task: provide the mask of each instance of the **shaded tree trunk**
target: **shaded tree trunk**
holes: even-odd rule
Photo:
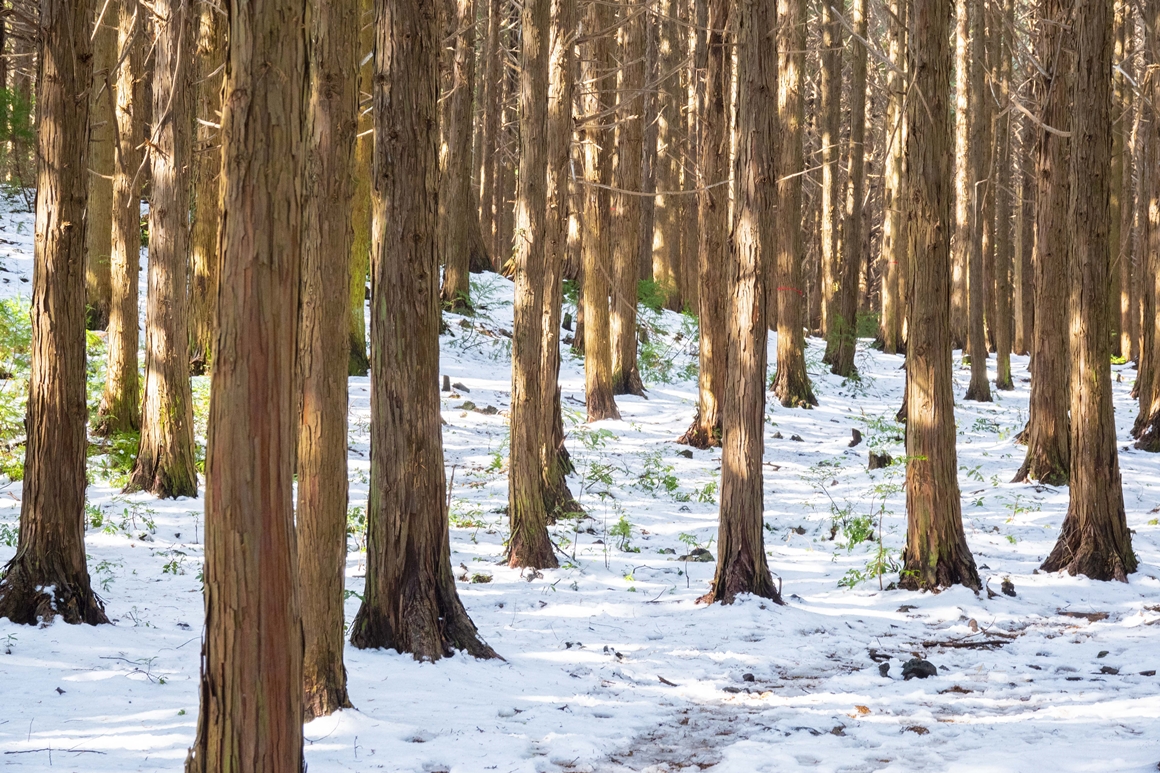
[[[988,348],[985,331],[987,277],[984,238],[986,215],[984,200],[988,195],[989,141],[988,106],[983,92],[986,50],[987,44],[983,0],[961,0],[968,6],[970,34],[967,50],[969,78],[968,113],[959,120],[967,123],[967,145],[961,152],[964,165],[959,181],[955,243],[960,241],[966,253],[967,313],[967,342],[972,376],[965,396],[968,401],[992,402],[987,370]]]
[[[973,192],[972,187],[974,166],[971,154],[971,147],[973,143],[972,122],[975,113],[972,109],[973,73],[972,19],[978,8],[978,0],[961,0],[954,5],[955,10],[954,137],[954,233],[952,239],[951,267],[952,272],[951,343],[953,348],[966,350],[968,345],[968,275],[973,231]]]
[[[483,86],[485,90],[480,169],[481,186],[480,191],[481,212],[480,217],[482,234],[485,244],[494,245],[495,225],[494,199],[497,150],[503,106],[504,77],[503,56],[500,46],[500,34],[504,19],[503,0],[489,0],[487,17],[488,21],[485,49],[485,74]],[[496,265],[502,256],[492,252],[493,268],[498,271],[502,267]]]
[[[348,357],[348,300],[352,227],[349,212],[353,191],[354,144],[358,125],[359,3],[314,0],[309,7],[310,25],[308,44],[309,75],[306,111],[297,376],[301,389],[297,455],[297,538],[304,649],[303,665],[304,713],[307,721],[350,706],[343,660],[344,636],[344,581],[346,568]]]
[[[1000,104],[996,112],[995,128],[996,169],[994,175],[995,216],[994,225],[995,314],[992,324],[997,360],[996,388],[1002,390],[1013,389],[1010,364],[1012,325],[1010,273],[1012,257],[1012,233],[1011,229],[1012,195],[1011,152],[1012,144],[1010,92],[1012,61],[1012,43],[1011,32],[1014,27],[1014,0],[1003,0],[1002,21],[996,21],[996,28],[992,33],[997,39],[998,60],[994,69],[998,72],[997,85]]]
[[[91,41],[93,61],[92,84],[88,93],[90,98],[89,159],[86,253],[87,326],[91,329],[107,329],[112,294],[111,263],[111,233],[115,139],[112,87],[112,70],[116,63],[117,20],[111,6],[102,3],[88,2],[94,25]]]
[[[909,329],[906,382],[906,480],[907,532],[900,586],[911,590],[943,588],[958,583],[977,590],[981,583],[963,531],[957,462],[949,311],[951,290],[950,253],[951,194],[949,105],[951,57],[948,42],[951,5],[940,0],[913,0],[909,22],[909,71],[913,89],[927,96],[925,101],[908,100],[907,119],[911,128],[907,140],[909,240]]]
[[[781,602],[766,562],[763,538],[764,513],[763,456],[767,335],[764,261],[774,255],[774,209],[776,190],[768,183],[776,179],[777,97],[777,51],[773,7],[764,0],[740,0],[736,27],[739,76],[737,174],[737,203],[726,276],[728,305],[727,372],[737,378],[733,388],[724,392],[721,493],[718,541],[718,561],[712,587],[701,601],[731,603],[739,593],[747,593]]]
[[[840,264],[841,246],[841,217],[840,150],[843,35],[839,19],[845,12],[845,0],[825,0],[821,3],[820,22],[820,82],[818,88],[818,124],[821,165],[820,255],[821,263],[821,329],[828,342],[823,362],[833,365],[838,337],[845,334],[848,321],[839,319],[838,300],[843,274]]]
[[[1036,214],[1035,192],[1036,188],[1035,172],[1037,155],[1035,124],[1025,116],[1021,119],[1019,156],[1019,194],[1015,217],[1015,236],[1013,273],[1015,326],[1014,353],[1026,356],[1032,349],[1034,338],[1034,271],[1032,260],[1034,249]]]
[[[888,105],[886,126],[887,140],[883,194],[883,218],[881,248],[881,335],[883,352],[895,355],[903,350],[903,323],[906,315],[904,297],[907,272],[906,267],[907,244],[903,206],[903,181],[905,150],[905,103],[906,17],[907,3],[902,0],[892,0],[891,7],[889,57],[894,66],[887,74]]]
[[[144,50],[138,24],[143,24],[137,0],[122,0],[118,10],[118,56],[121,63],[115,74],[114,93],[116,136],[112,212],[112,250],[111,255],[112,299],[107,330],[108,357],[106,380],[93,433],[105,435],[136,431],[140,428],[140,379],[138,371],[139,325],[140,195],[137,173],[141,164],[144,133],[142,79]]]
[[[776,238],[772,247],[776,261],[778,310],[777,327],[777,359],[773,390],[780,403],[786,407],[806,407],[817,404],[806,369],[804,356],[803,311],[805,297],[802,275],[804,252],[802,233],[802,194],[804,159],[803,145],[804,103],[803,94],[806,34],[806,6],[804,0],[780,0],[778,9],[779,27],[777,46],[779,61],[778,73],[779,161],[776,166],[777,182]]]
[[[85,371],[85,212],[88,189],[88,132],[90,101],[82,96],[92,80],[89,24],[73,22],[89,19],[88,3],[42,0],[39,10],[39,43],[37,95],[40,124],[37,134],[37,186],[31,319],[31,368],[26,423],[28,431],[17,551],[0,576],[0,617],[31,626],[59,615],[68,623],[107,623],[103,604],[92,589],[86,563],[84,528],[86,433]]]
[[[679,191],[681,183],[684,124],[682,111],[687,102],[682,83],[680,65],[684,58],[684,42],[687,38],[686,29],[677,22],[680,12],[679,0],[665,0],[665,12],[668,18],[658,19],[658,51],[660,76],[657,123],[658,140],[657,183],[659,194],[655,201],[655,234],[651,243],[653,247],[652,275],[664,297],[664,308],[675,311],[682,310],[682,235],[685,228],[680,216],[684,196],[670,192]]]
[[[367,376],[370,365],[367,348],[367,329],[366,308],[367,280],[370,261],[372,217],[371,212],[371,173],[373,146],[373,119],[371,108],[373,85],[373,66],[368,56],[373,50],[372,0],[359,0],[361,15],[358,52],[361,64],[359,74],[359,114],[354,165],[354,185],[350,211],[353,231],[350,256],[349,312],[349,355],[348,374],[352,376]]]
[[[351,643],[360,648],[389,647],[423,660],[436,660],[460,648],[480,658],[496,655],[479,637],[458,596],[451,568],[438,376],[440,309],[439,291],[437,118],[439,31],[437,6],[420,0],[375,0],[374,92],[375,158],[372,184],[375,230],[372,251],[371,485],[368,506],[368,541],[365,598],[351,626]]]
[[[1094,579],[1127,581],[1126,575],[1138,569],[1125,516],[1118,457],[1110,369],[1110,309],[1108,288],[1110,276],[1109,223],[1110,158],[1112,141],[1111,90],[1112,45],[1109,1],[1076,4],[1072,29],[1077,50],[1069,218],[1072,246],[1069,264],[1071,349],[1073,373],[1071,404],[1071,452],[1070,505],[1057,543],[1041,568],[1045,571],[1065,570]]]

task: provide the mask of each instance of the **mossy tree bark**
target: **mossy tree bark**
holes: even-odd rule
[[[763,473],[767,335],[765,283],[767,272],[764,264],[775,252],[774,208],[776,189],[769,183],[776,179],[777,105],[777,51],[773,7],[764,0],[739,0],[736,24],[739,79],[736,177],[738,190],[731,245],[726,272],[728,306],[727,371],[736,381],[724,394],[721,492],[718,541],[718,561],[711,589],[701,601],[730,603],[743,592],[781,602],[767,564],[763,542],[764,508]]]
[[[88,192],[88,132],[90,102],[83,94],[90,85],[93,72],[88,23],[74,23],[89,18],[88,3],[44,0],[39,7],[38,105],[40,123],[37,135],[37,184],[31,322],[31,370],[26,424],[28,428],[17,552],[0,575],[0,617],[31,625],[60,616],[66,623],[107,623],[103,605],[92,589],[86,563],[84,525],[86,436],[85,365],[85,211]]]
[[[307,721],[349,707],[344,662],[344,581],[346,568],[348,356],[346,345],[352,231],[349,208],[353,192],[353,155],[357,127],[360,12],[356,1],[311,0],[308,51],[309,74],[306,121],[297,375],[301,390],[297,454],[297,538],[304,649],[304,710]]]
[[[1076,4],[1073,25],[1077,55],[1069,217],[1072,245],[1069,269],[1071,347],[1073,374],[1071,405],[1071,442],[1072,462],[1069,508],[1057,543],[1041,568],[1045,571],[1065,570],[1094,579],[1127,581],[1126,575],[1138,569],[1125,516],[1118,456],[1111,382],[1110,353],[1111,348],[1109,286],[1111,267],[1109,244],[1109,199],[1112,134],[1111,97],[1112,51],[1110,1]]]
[[[114,97],[116,135],[113,184],[111,272],[112,278],[112,295],[107,332],[108,356],[106,379],[93,432],[104,436],[140,429],[140,377],[138,371],[139,330],[140,192],[137,175],[141,162],[144,136],[143,37],[137,32],[144,23],[137,0],[122,0],[118,8],[118,46],[120,66],[115,72]]]
[[[351,626],[351,643],[360,648],[391,648],[423,660],[435,660],[462,649],[480,658],[496,655],[480,638],[458,596],[451,567],[438,377],[440,311],[439,276],[437,115],[439,38],[438,7],[424,0],[375,0],[374,109],[375,144],[372,186],[375,229],[372,248],[371,381],[371,483],[368,507],[368,549],[365,598]]]
[[[188,169],[191,158],[190,146],[189,59],[193,17],[189,0],[166,0],[154,13],[155,32],[153,90],[153,114],[155,118],[150,139],[151,185],[145,375],[140,443],[127,490],[146,490],[160,497],[197,496],[197,473],[194,455],[192,398],[187,354],[188,350],[186,281],[189,240],[189,200]]]
[[[775,258],[778,306],[777,331],[777,358],[773,392],[784,407],[806,407],[817,404],[806,369],[804,356],[803,307],[805,297],[802,275],[804,248],[802,233],[802,193],[804,161],[803,140],[804,108],[803,87],[805,79],[806,7],[804,0],[780,0],[778,9],[779,29],[776,45],[779,58],[778,98],[779,136],[776,186],[778,201],[776,215],[777,235],[771,246]]]
[[[959,584],[978,590],[981,583],[964,535],[958,482],[950,328],[950,240],[952,180],[949,161],[951,146],[949,107],[951,57],[948,44],[951,6],[942,0],[912,0],[909,41],[911,87],[926,98],[907,101],[910,131],[907,143],[909,236],[909,336],[907,349],[906,410],[906,468],[907,534],[900,585],[909,589],[933,589]]]
[[[115,138],[112,85],[113,69],[116,64],[117,20],[113,7],[91,1],[88,5],[94,24],[91,41],[93,60],[92,85],[88,92],[90,105],[88,198],[86,240],[86,269],[87,325],[90,329],[106,330],[112,301],[111,254],[111,233]]]
[[[1074,77],[1074,44],[1070,30],[1071,4],[1063,0],[1041,0],[1041,16],[1045,21],[1040,30],[1038,53],[1046,71],[1034,83],[1042,109],[1042,126],[1037,127],[1038,143],[1036,210],[1036,237],[1034,241],[1034,335],[1032,356],[1029,419],[1026,431],[1027,455],[1014,481],[1036,480],[1051,485],[1064,485],[1068,482],[1070,466],[1068,413],[1070,396],[1066,284],[1059,279],[1067,274],[1070,237],[1068,222],[1070,139],[1046,128],[1069,132],[1072,120],[1072,81]]]

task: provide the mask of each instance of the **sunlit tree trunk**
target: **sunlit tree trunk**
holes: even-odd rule
[[[902,0],[893,0],[891,4],[892,17],[888,22],[890,32],[889,57],[894,66],[887,74],[888,108],[887,106],[885,177],[883,191],[883,217],[881,251],[881,336],[884,353],[895,354],[903,350],[902,329],[906,313],[903,300],[907,272],[905,267],[907,245],[903,207],[903,177],[905,150],[905,87],[904,72],[906,56],[906,16],[907,3]]]
[[[373,67],[369,57],[373,47],[373,21],[372,0],[358,0],[361,16],[358,48],[360,63],[358,92],[359,96],[359,113],[354,165],[354,185],[350,211],[352,226],[349,293],[348,297],[349,353],[348,373],[352,376],[367,376],[370,366],[367,348],[366,296],[371,244],[371,171],[373,147],[371,101]]]
[[[909,589],[932,589],[959,584],[978,589],[981,583],[964,535],[958,482],[950,328],[950,242],[952,179],[950,168],[951,146],[949,107],[951,56],[949,48],[950,5],[942,0],[912,0],[909,24],[909,75],[913,89],[927,96],[925,100],[908,100],[907,117],[911,129],[907,139],[909,240],[909,327],[906,390],[906,482],[907,532],[900,586]]]
[[[107,623],[103,604],[92,589],[86,563],[84,528],[86,434],[85,371],[85,211],[88,192],[88,132],[90,102],[82,95],[91,83],[90,26],[76,21],[89,19],[89,3],[42,0],[39,7],[38,108],[36,206],[31,318],[31,369],[26,424],[28,431],[17,551],[0,576],[0,616],[19,624],[35,625],[59,615],[66,623]]]
[[[1108,288],[1110,276],[1109,223],[1110,158],[1112,145],[1111,86],[1112,47],[1110,1],[1075,4],[1073,27],[1077,61],[1074,98],[1069,224],[1073,240],[1069,265],[1071,351],[1073,375],[1071,402],[1071,449],[1070,504],[1058,541],[1041,568],[1045,571],[1065,570],[1097,580],[1125,581],[1138,567],[1126,521],[1118,456],[1110,367],[1110,309]]]
[[[111,232],[115,138],[112,86],[113,68],[116,63],[117,21],[114,5],[90,2],[89,7],[94,16],[91,40],[93,59],[93,75],[92,86],[88,93],[90,100],[89,162],[86,253],[87,326],[91,329],[106,329],[111,306]]]
[[[658,139],[657,186],[659,193],[655,205],[655,237],[652,242],[653,248],[652,275],[665,299],[665,308],[679,312],[682,307],[682,277],[681,272],[683,224],[680,217],[682,201],[688,196],[666,194],[679,189],[681,183],[682,141],[685,123],[682,112],[687,100],[678,68],[683,59],[686,30],[678,21],[680,10],[679,0],[665,0],[663,7],[668,18],[658,19],[658,40],[659,69],[662,79],[659,86],[657,123]]]
[[[1036,126],[1028,117],[1022,117],[1020,125],[1018,200],[1016,206],[1015,223],[1013,279],[1014,291],[1015,334],[1013,347],[1015,354],[1026,355],[1032,350],[1034,338],[1034,270],[1032,264],[1032,256],[1035,248],[1034,244],[1036,216],[1035,192],[1036,188],[1035,171],[1038,154],[1036,142]]]
[[[843,33],[838,18],[845,13],[845,0],[824,0],[821,4],[820,21],[820,71],[818,91],[818,128],[821,147],[820,159],[821,167],[820,255],[821,259],[821,330],[827,341],[824,363],[833,364],[838,337],[846,332],[847,321],[838,319],[838,297],[843,273],[840,266],[841,216],[840,151]]]
[[[989,123],[987,101],[983,92],[987,42],[983,0],[962,0],[963,4],[969,5],[969,39],[966,43],[968,62],[968,107],[966,115],[958,120],[967,124],[966,147],[959,152],[964,164],[958,178],[956,231],[955,240],[965,251],[967,295],[967,345],[970,359],[971,377],[965,396],[967,400],[990,402],[992,398],[987,371],[988,348],[985,333],[986,279],[983,231],[986,220],[985,198],[989,195],[987,171],[989,167]]]
[[[487,35],[484,47],[484,107],[480,167],[480,216],[482,235],[486,245],[494,245],[495,220],[494,197],[497,150],[503,106],[504,61],[500,46],[500,32],[504,21],[503,0],[488,0]],[[501,257],[492,253],[493,268],[496,262]]]
[[[992,324],[997,360],[996,388],[1002,390],[1013,389],[1010,364],[1012,329],[1011,294],[1010,276],[1012,257],[1012,179],[1011,166],[1013,137],[1011,117],[1010,95],[1012,60],[1012,37],[1014,10],[1014,0],[1003,0],[1002,21],[996,20],[996,28],[992,33],[997,39],[994,43],[999,56],[993,69],[998,73],[996,93],[1000,101],[995,118],[995,148],[996,166],[993,191],[995,206],[994,230],[995,312]]]
[[[968,325],[968,273],[973,231],[973,164],[971,152],[973,112],[971,102],[974,47],[972,43],[972,18],[977,9],[978,0],[961,0],[954,4],[955,11],[954,134],[954,233],[952,239],[952,253],[951,342],[953,348],[967,349]]]
[[[438,7],[423,0],[375,0],[374,111],[375,141],[372,185],[375,229],[372,248],[371,379],[371,481],[368,508],[368,540],[365,597],[351,626],[351,641],[358,648],[391,648],[419,659],[435,660],[461,649],[482,658],[495,655],[479,637],[458,596],[451,565],[438,377],[440,310],[439,288],[437,115],[439,36]]]
[[[192,398],[188,359],[188,329],[186,283],[189,240],[189,165],[192,158],[190,143],[189,57],[192,51],[193,11],[188,0],[167,0],[154,8],[155,32],[153,83],[153,124],[150,137],[151,151],[150,234],[145,349],[145,372],[140,443],[127,490],[146,490],[160,497],[197,496],[197,474],[194,453]]]

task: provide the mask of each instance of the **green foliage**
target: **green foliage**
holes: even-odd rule
[[[24,425],[30,367],[31,325],[28,303],[25,299],[11,298],[0,301],[0,472],[13,481],[22,480],[25,450],[22,438],[25,430]]]
[[[668,284],[649,279],[638,280],[637,293],[638,304],[657,313],[661,312],[667,299],[671,295],[673,288]]]
[[[633,548],[630,543],[632,534],[632,525],[622,513],[617,523],[609,530],[609,535],[617,540],[617,546],[619,550],[627,552],[639,552],[639,548]]]
[[[359,506],[350,506],[347,511],[346,530],[348,541],[353,540],[353,552],[362,552],[366,550],[367,519],[366,508]]]
[[[674,497],[680,501],[687,501],[690,497],[679,492],[680,483],[675,473],[674,465],[664,463],[661,450],[655,450],[642,453],[643,465],[643,471],[637,480],[636,485],[643,490],[655,496],[658,492],[662,491]]]
[[[702,486],[695,488],[692,497],[695,502],[706,504],[717,504],[717,494],[719,490],[719,484],[718,480],[711,480]]]
[[[133,469],[139,447],[139,433],[135,432],[114,433],[106,438],[89,446],[89,454],[94,460],[90,468],[94,476],[107,481],[111,484],[120,488],[125,486]]]
[[[14,524],[5,522],[0,522],[0,543],[8,547],[16,547],[18,543],[19,531],[18,524]]]
[[[483,516],[483,509],[477,504],[455,499],[451,504],[449,515],[450,524],[458,528],[470,528],[477,529],[486,526]]]
[[[880,314],[876,311],[862,311],[857,314],[856,321],[856,337],[861,338],[875,338],[878,334],[880,322]]]
[[[699,341],[699,325],[696,316],[689,313],[682,313],[680,326],[676,332],[670,334],[661,323],[661,313],[643,305],[638,316],[638,366],[643,381],[650,384],[686,381],[696,377],[699,366],[696,347]]]

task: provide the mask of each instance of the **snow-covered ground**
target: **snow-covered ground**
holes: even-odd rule
[[[902,398],[902,358],[860,349],[861,382],[845,384],[821,367],[821,343],[810,340],[807,358],[820,406],[810,411],[767,407],[765,471],[767,552],[788,604],[782,608],[751,598],[730,606],[698,606],[715,564],[678,560],[700,545],[715,554],[719,450],[689,452],[674,441],[692,418],[697,386],[689,376],[694,339],[673,340],[689,320],[648,312],[650,352],[675,381],[649,383],[648,398],[618,398],[623,420],[583,424],[583,364],[566,353],[561,376],[570,448],[578,467],[569,484],[591,517],[553,526],[563,568],[537,573],[507,569],[501,559],[506,531],[506,413],[510,392],[510,284],[492,275],[475,278],[484,308],[476,318],[448,317],[440,371],[462,386],[444,400],[446,462],[452,482],[452,550],[462,598],[483,636],[506,660],[483,662],[462,656],[424,664],[392,651],[345,651],[353,709],[312,722],[305,727],[307,761],[312,771],[740,771],[1145,771],[1160,762],[1160,551],[1160,458],[1129,449],[1131,368],[1113,367],[1127,518],[1141,565],[1127,585],[1037,573],[1067,510],[1067,489],[1008,483],[1023,457],[1013,438],[1027,418],[1027,358],[1013,358],[1016,388],[983,405],[962,401],[969,371],[956,369],[960,478],[967,540],[992,593],[957,588],[936,595],[880,589],[871,565],[892,562],[904,540],[905,518],[900,469],[867,471],[869,448],[902,454],[893,418]],[[89,498],[104,523],[87,531],[89,567],[115,625],[26,627],[0,620],[0,767],[13,770],[180,771],[195,729],[202,608],[200,573],[204,527],[201,500],[160,501],[146,495],[124,495],[94,472]],[[0,293],[28,295],[32,217],[12,213],[0,219]],[[369,415],[367,379],[351,379],[350,448],[351,507],[366,507]],[[366,564],[355,533],[347,566],[348,621],[356,609]],[[18,522],[20,485],[0,488],[0,529]],[[938,675],[903,681],[901,664],[917,655],[932,661]],[[851,449],[852,428],[866,439]],[[1009,578],[1017,596],[999,592]],[[15,551],[0,543],[0,561]]]

